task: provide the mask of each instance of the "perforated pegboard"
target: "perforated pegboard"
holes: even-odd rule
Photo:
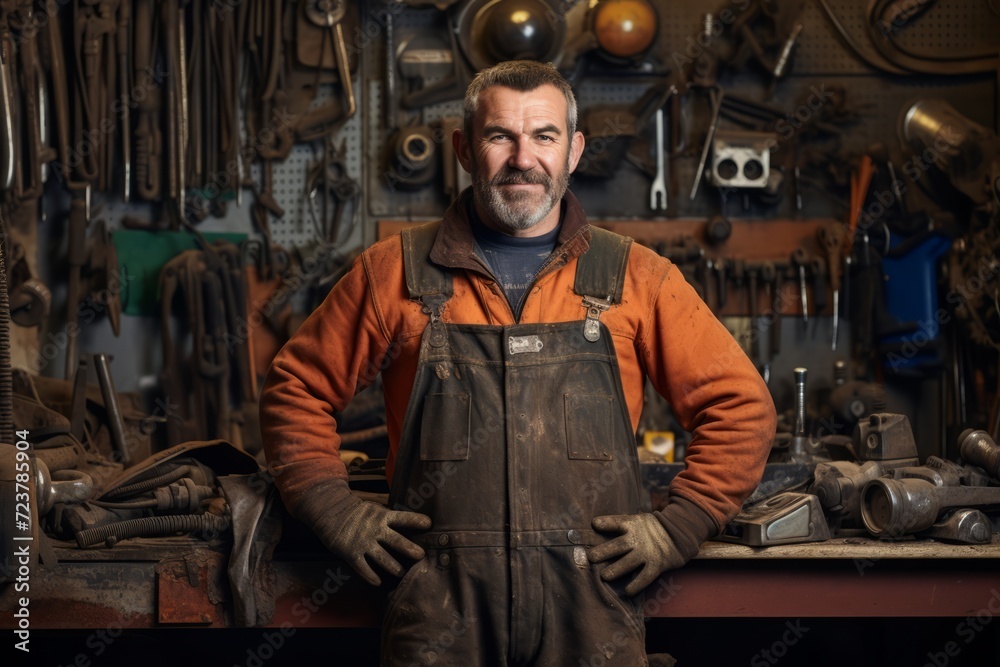
[[[273,195],[285,214],[281,218],[269,217],[269,225],[273,242],[286,248],[316,245],[318,235],[307,209],[304,189],[309,171],[324,158],[324,146],[321,142],[297,143],[285,161],[273,162]],[[362,137],[363,117],[367,104],[366,94],[358,87],[364,79],[362,63],[353,82],[357,111],[333,137],[332,142],[337,148],[343,147],[343,163],[347,173],[361,187],[362,195],[357,204],[355,224],[350,228],[346,221],[337,244],[345,249],[361,247],[372,240],[364,235],[365,230]],[[197,225],[200,230],[245,233],[254,238],[259,238],[251,219],[253,191],[243,188],[241,206],[231,200],[223,217],[210,216]],[[144,202],[123,203],[118,196],[95,197],[94,216],[106,219],[110,230],[120,227],[122,218],[130,216],[149,222],[155,214],[155,205]],[[343,94],[338,84],[321,84],[311,106],[316,107],[333,98],[339,98]],[[251,173],[256,184],[260,185],[262,169],[255,161]],[[336,202],[331,196],[327,207],[331,217]],[[348,206],[345,213],[348,217],[354,213]],[[243,122],[243,108],[239,121]]]
[[[883,142],[897,161],[905,159],[896,137],[899,112],[917,99],[944,95],[961,112],[987,126],[994,125],[994,79],[988,77],[956,78],[917,76],[890,76],[870,67],[852,51],[817,0],[780,0],[776,3],[786,19],[798,10],[803,29],[795,45],[791,73],[769,91],[769,77],[754,63],[741,72],[720,72],[720,80],[727,92],[793,112],[814,86],[844,86],[858,122],[844,127],[841,139],[845,155],[864,152],[874,142]],[[703,183],[694,202],[688,199],[711,111],[704,91],[683,91],[679,123],[682,149],[669,160],[670,206],[667,212],[653,211],[648,206],[654,156],[651,145],[652,125],[639,129],[641,139],[632,146],[632,160],[623,162],[614,178],[603,180],[576,176],[570,185],[593,218],[643,218],[701,217],[718,213],[752,217],[841,214],[834,195],[806,195],[801,212],[795,210],[788,173],[782,197],[765,205],[739,192],[725,194]],[[701,52],[706,42],[697,38],[709,10],[717,24],[731,25],[750,4],[749,0],[721,0],[713,2],[653,0],[659,15],[659,38],[648,59],[651,64],[647,72],[617,70],[599,62],[587,69],[588,76],[578,83],[577,94],[581,109],[597,105],[629,105],[668,71],[685,66]],[[371,77],[368,128],[369,213],[375,217],[423,218],[440,215],[446,205],[439,178],[426,188],[411,192],[394,192],[384,187],[387,137],[379,130],[383,118],[381,93],[385,61],[379,48],[368,54]],[[897,35],[899,43],[920,53],[937,48],[946,51],[980,49],[995,42],[1000,20],[988,3],[941,0]],[[856,46],[872,59],[879,59],[865,28],[865,3],[854,0],[827,0],[832,12]],[[395,23],[397,34],[424,29],[448,34],[447,12],[425,9],[402,11]],[[458,101],[425,108],[417,122],[429,123],[447,115],[460,115]],[[751,129],[773,131],[778,123],[772,122]],[[719,127],[739,128],[725,118]],[[796,132],[787,141],[797,141]]]
[[[898,113],[918,98],[945,96],[958,110],[983,125],[994,126],[997,117],[994,102],[995,79],[887,76],[867,66],[845,43],[818,0],[778,0],[782,11],[801,7],[802,30],[795,47],[792,73],[766,99],[767,77],[757,68],[721,75],[726,91],[793,110],[801,94],[817,83],[845,84],[852,105],[859,109],[860,121],[843,134],[847,149],[860,152],[873,142],[883,141],[898,160],[904,159],[897,139]],[[380,0],[362,2],[361,21],[378,27],[363,52],[353,84],[359,111],[340,131],[334,143],[345,143],[347,173],[358,182],[364,193],[356,231],[342,240],[346,246],[364,246],[374,240],[374,221],[381,218],[426,218],[439,216],[447,205],[439,173],[427,187],[403,191],[386,186],[387,146],[392,137],[385,125],[384,92],[386,67],[384,5]],[[650,211],[648,204],[653,152],[649,145],[653,126],[640,128],[641,140],[632,148],[646,168],[624,162],[615,178],[607,180],[575,178],[571,186],[593,218],[663,218],[711,215],[720,211],[730,215],[791,215],[795,213],[787,196],[778,206],[745,208],[739,197],[723,202],[716,191],[702,184],[697,200],[687,200],[710,113],[705,95],[686,91],[679,118],[683,150],[670,160],[668,172],[671,200],[668,213]],[[660,37],[650,57],[652,76],[626,76],[613,68],[596,66],[577,86],[581,109],[596,105],[629,105],[665,72],[688,62],[699,50],[697,37],[707,9],[719,20],[737,15],[749,0],[719,0],[713,3],[690,0],[653,0],[659,14]],[[996,45],[1000,24],[995,1],[939,0],[922,16],[897,34],[899,43],[920,53],[935,50],[951,53]],[[274,194],[286,215],[269,220],[274,241],[287,247],[312,244],[317,236],[305,205],[304,183],[307,172],[323,154],[317,145],[296,145],[286,162],[274,164]],[[394,10],[393,27],[396,44],[424,31],[435,33],[447,43],[448,12],[431,8]],[[825,0],[857,48],[872,58],[879,59],[865,28],[866,3],[855,0]],[[201,225],[205,230],[253,233],[250,218],[251,191],[244,189],[241,209],[231,203],[224,219],[208,218]],[[399,115],[400,124],[432,124],[461,114],[461,102],[457,99]],[[122,205],[114,196],[94,199],[113,229],[125,214],[148,219],[153,208],[144,204]],[[315,104],[342,93],[337,85],[323,85]],[[816,197],[803,214],[836,214],[828,203],[817,209]],[[404,83],[397,73],[397,88],[402,89]],[[254,168],[254,178],[260,180],[259,166]]]

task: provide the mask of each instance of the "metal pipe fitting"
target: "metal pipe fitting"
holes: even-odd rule
[[[867,483],[862,492],[862,520],[867,530],[874,536],[891,538],[928,529],[934,525],[943,510],[951,508],[966,508],[996,505],[1000,504],[1000,488],[960,486],[954,487],[940,487],[924,479],[912,478],[895,479],[879,478]]]
[[[989,434],[982,430],[967,429],[959,435],[959,447],[960,455],[964,461],[985,469],[991,478],[1000,480],[1000,448]]]

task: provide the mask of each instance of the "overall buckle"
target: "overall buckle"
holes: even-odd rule
[[[583,298],[583,304],[587,310],[583,333],[586,340],[590,342],[597,342],[600,338],[600,329],[599,322],[601,314],[609,309],[611,305],[611,297],[604,299],[588,296],[583,297]]]

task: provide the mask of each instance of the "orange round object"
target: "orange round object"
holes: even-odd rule
[[[602,0],[595,9],[593,28],[600,48],[612,56],[626,58],[638,56],[647,50],[655,39],[657,31],[657,14],[648,0]]]

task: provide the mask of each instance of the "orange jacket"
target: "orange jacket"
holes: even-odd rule
[[[622,302],[600,316],[614,337],[625,394],[634,429],[641,415],[645,378],[669,401],[681,425],[693,433],[686,457],[687,468],[671,484],[671,495],[688,500],[705,514],[703,539],[722,528],[739,510],[744,499],[759,482],[775,430],[775,410],[767,388],[742,349],[669,261],[634,243],[629,258]],[[332,413],[341,409],[382,371],[390,446],[388,469],[391,478],[402,425],[415,375],[421,335],[429,320],[406,290],[399,234],[369,247],[274,359],[260,399],[261,421],[268,464],[287,507],[293,513],[310,491],[332,478],[345,477]],[[484,263],[476,255],[467,213],[470,189],[445,214],[430,260],[453,269],[453,293],[442,318],[449,323],[507,325],[515,323],[510,305]],[[557,248],[526,297],[520,323],[564,322],[584,319],[585,309],[573,289],[577,258],[589,248],[590,229],[582,209],[572,194],[567,192]]]

